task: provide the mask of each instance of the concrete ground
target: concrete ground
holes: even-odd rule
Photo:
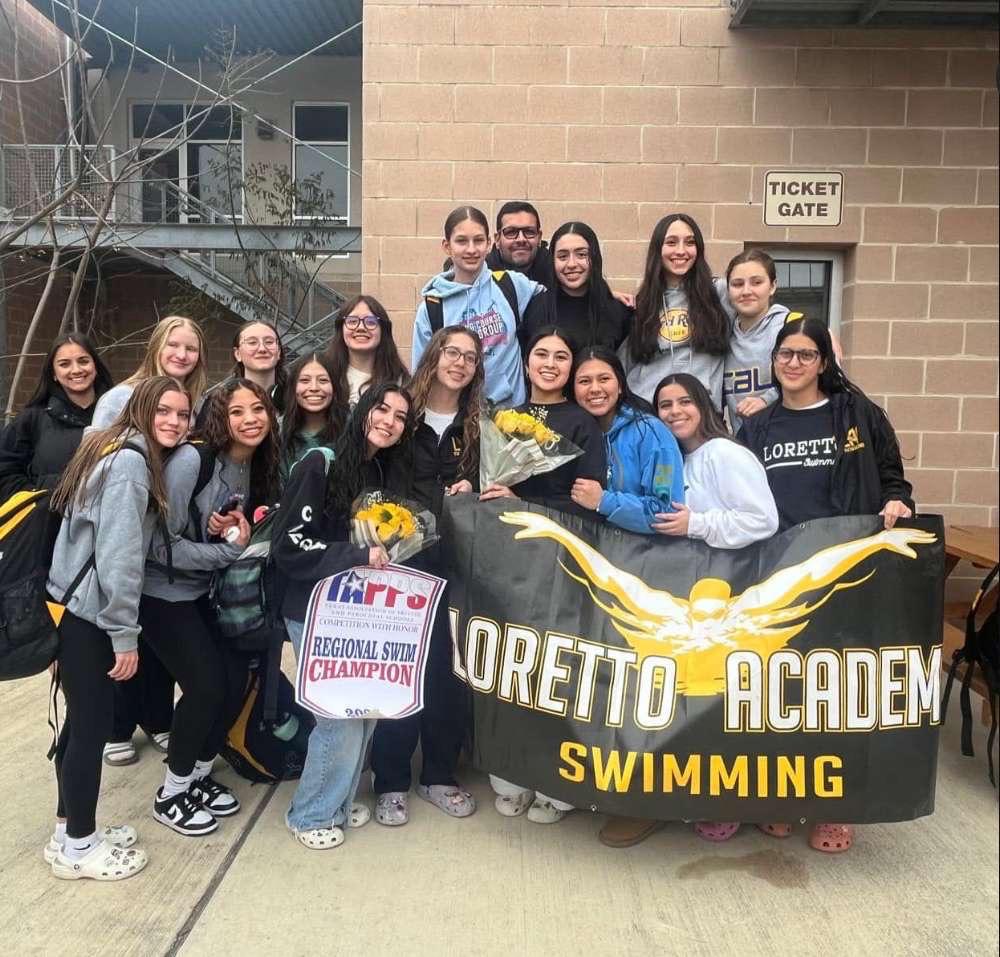
[[[802,833],[780,842],[747,826],[726,845],[707,845],[681,824],[670,825],[637,848],[616,852],[597,843],[600,817],[577,811],[555,827],[496,815],[486,777],[468,768],[461,774],[481,805],[474,817],[457,822],[412,796],[410,825],[395,831],[370,823],[333,851],[309,852],[290,838],[281,818],[295,784],[254,788],[226,769],[218,776],[237,787],[245,810],[206,839],[185,839],[156,824],[149,815],[153,791],[162,778],[162,763],[147,746],[138,766],[105,771],[99,819],[136,824],[152,861],[143,875],[117,884],[54,881],[40,855],[51,828],[54,793],[45,720],[46,678],[0,685],[0,938],[8,955],[143,955],[438,955],[713,955],[996,955],[998,944],[998,802],[986,776],[984,735],[977,725],[977,758],[960,756],[956,715],[942,733],[936,814],[909,824],[863,826],[849,855],[828,857],[809,850]]]

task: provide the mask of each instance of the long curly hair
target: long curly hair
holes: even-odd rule
[[[433,335],[407,387],[412,399],[412,411],[415,421],[420,421],[425,411],[428,396],[436,380],[438,367],[443,350],[453,339],[463,336],[473,342],[477,358],[477,362],[473,378],[462,390],[459,397],[459,411],[463,424],[463,450],[458,465],[459,478],[469,478],[478,471],[480,426],[479,415],[484,403],[484,384],[485,378],[481,337],[473,330],[462,327],[447,327],[439,330]]]
[[[187,390],[173,378],[165,376],[153,376],[139,382],[116,420],[109,427],[86,434],[51,495],[50,508],[54,511],[64,514],[75,504],[83,504],[87,498],[87,482],[103,457],[113,458],[119,454],[124,443],[132,436],[140,435],[145,442],[150,473],[150,505],[163,516],[167,510],[167,495],[163,477],[163,454],[154,434],[154,421],[160,401],[165,393],[176,392],[186,396],[191,407],[191,397]],[[95,495],[99,493],[107,476],[106,470]]]
[[[345,320],[359,304],[363,304],[379,321],[381,337],[375,352],[372,376],[366,387],[370,388],[388,382],[399,384],[408,378],[409,373],[399,354],[392,332],[392,322],[386,310],[378,300],[368,295],[359,295],[345,303],[338,311],[335,318],[335,332],[328,345],[326,353],[332,364],[335,373],[334,384],[335,396],[350,396],[350,387],[346,376],[350,357],[343,333]]]
[[[292,365],[288,372],[289,389],[286,398],[286,408],[281,421],[280,444],[281,455],[287,460],[297,452],[298,437],[303,428],[307,413],[299,404],[296,398],[296,390],[299,377],[308,364],[317,363],[325,370],[335,388],[331,403],[325,411],[325,421],[316,438],[322,446],[331,444],[342,432],[349,413],[349,407],[346,395],[336,392],[336,374],[331,361],[325,354],[314,352],[301,357]]]
[[[705,247],[702,232],[693,218],[683,213],[673,213],[662,218],[655,226],[649,241],[643,279],[637,294],[635,318],[627,341],[631,358],[638,363],[649,363],[658,353],[660,322],[668,287],[667,272],[662,261],[662,248],[669,227],[678,220],[683,222],[693,231],[697,254],[694,264],[682,278],[680,285],[687,297],[689,332],[692,351],[724,356],[729,349],[730,323],[716,293],[710,268],[705,258]]]
[[[353,502],[364,489],[367,462],[367,435],[372,411],[380,405],[388,393],[399,393],[408,403],[406,426],[398,443],[388,449],[379,450],[374,457],[382,473],[384,485],[389,491],[403,492],[406,488],[405,463],[409,460],[415,423],[412,398],[406,389],[392,382],[385,382],[371,387],[362,394],[334,448],[334,459],[329,469],[324,510],[328,519],[334,521],[349,514]]]
[[[147,378],[166,375],[159,362],[159,356],[171,333],[180,328],[186,329],[194,334],[199,344],[199,357],[194,369],[189,373],[183,385],[190,394],[195,407],[205,390],[207,382],[206,348],[203,333],[199,325],[192,319],[181,316],[168,316],[158,322],[151,334],[145,355],[138,368],[124,383],[134,385]]]
[[[191,436],[194,441],[201,441],[217,455],[225,451],[234,440],[230,430],[229,415],[229,406],[234,393],[241,389],[249,390],[261,401],[266,409],[269,427],[267,435],[254,451],[250,465],[250,501],[254,506],[273,503],[280,495],[280,451],[277,420],[274,407],[266,392],[257,384],[242,377],[224,382],[210,393],[199,417],[198,430]]]

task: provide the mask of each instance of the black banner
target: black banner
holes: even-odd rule
[[[441,528],[457,672],[473,691],[476,765],[510,781],[586,808],[635,817],[696,820],[885,822],[915,818],[933,812],[938,740],[944,546],[941,517],[915,519],[887,532],[878,517],[858,516],[814,521],[742,550],[721,550],[691,540],[639,535],[514,500],[478,503],[470,495],[448,498]]]

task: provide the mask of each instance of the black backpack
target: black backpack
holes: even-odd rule
[[[64,606],[94,565],[95,557],[93,553],[80,569],[58,603],[52,602],[47,594],[46,586],[55,543],[63,517],[50,509],[51,490],[21,490],[0,504],[0,681],[27,677],[44,671],[56,656],[58,648],[57,620],[60,615],[59,605]],[[147,456],[140,446],[127,442],[120,448],[128,448]]]
[[[988,614],[980,626],[976,628],[976,617],[984,598],[997,581],[1000,565],[996,565],[985,577],[967,614],[964,646],[954,652],[941,705],[943,725],[953,684],[959,665],[965,665],[960,692],[960,705],[962,718],[961,737],[961,750],[965,756],[974,756],[972,737],[972,712],[970,696],[970,687],[977,665],[983,675],[991,716],[991,724],[987,744],[987,752],[990,782],[996,787],[993,752],[998,727],[997,714],[1000,691],[1000,636],[996,604]]]
[[[268,656],[262,656],[257,665],[250,670],[246,694],[240,714],[229,732],[221,754],[239,775],[253,782],[269,783],[300,778],[303,768],[310,734],[315,724],[314,716],[295,702],[294,689],[287,677],[278,670],[276,680],[269,675]],[[263,687],[273,679],[276,685],[277,715],[274,722],[265,718]]]
[[[515,323],[515,330],[519,329],[521,322],[521,318],[515,285],[508,272],[504,270],[494,270],[491,274],[493,280],[499,287],[512,311]],[[432,335],[443,328],[444,322],[443,304],[439,296],[427,295],[424,299]]]

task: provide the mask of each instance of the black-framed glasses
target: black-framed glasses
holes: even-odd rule
[[[541,234],[541,230],[537,227],[526,226],[526,227],[509,226],[501,229],[500,232],[503,237],[508,240],[515,240],[519,234],[524,236],[525,239],[529,240],[537,238]]]
[[[442,353],[447,360],[451,362],[455,362],[462,360],[464,364],[470,365],[474,368],[478,365],[479,359],[477,353],[471,351],[465,352],[453,346],[446,346],[442,348]]]
[[[373,330],[379,327],[379,319],[373,315],[365,315],[361,316],[349,315],[343,319],[345,327],[352,330],[356,330],[363,327],[368,330]]]
[[[820,357],[820,352],[812,349],[800,349],[780,348],[774,351],[773,356],[774,360],[778,363],[784,365],[790,364],[792,360],[797,358],[800,363],[804,366],[810,365],[817,361]]]

